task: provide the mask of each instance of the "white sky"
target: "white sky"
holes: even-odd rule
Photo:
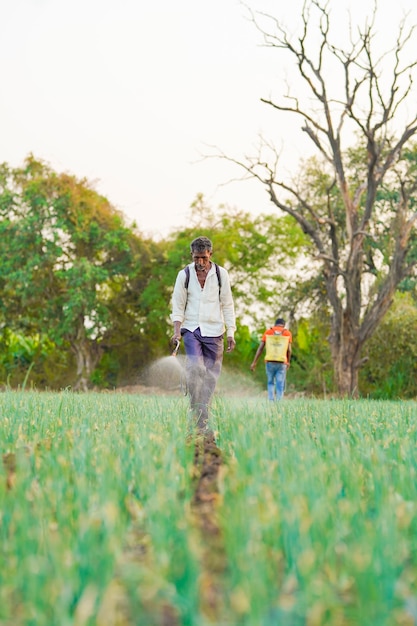
[[[199,159],[207,144],[215,145],[232,156],[240,157],[253,151],[260,133],[273,139],[284,151],[293,167],[305,153],[305,145],[299,122],[276,112],[260,102],[260,98],[286,90],[280,83],[283,73],[275,52],[259,46],[260,38],[239,0],[15,0],[0,0],[0,52],[2,64],[0,111],[0,160],[18,166],[30,152],[47,162],[58,171],[66,171],[94,182],[97,189],[128,217],[135,220],[142,232],[157,237],[165,235],[171,228],[186,225],[190,206],[197,193],[202,192],[214,209],[222,202],[257,214],[273,210],[265,193],[254,181],[220,185],[241,174],[224,161]],[[381,36],[399,21],[405,10],[411,11],[410,23],[417,23],[415,0],[379,0]],[[292,26],[299,15],[301,0],[247,0],[254,9],[265,10]],[[340,27],[345,23],[347,7],[363,17],[372,0],[330,0],[329,5],[337,14]]]

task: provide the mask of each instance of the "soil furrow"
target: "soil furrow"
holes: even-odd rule
[[[205,617],[214,623],[220,623],[220,618],[225,612],[224,575],[227,563],[222,532],[219,524],[217,511],[220,500],[218,484],[218,477],[222,462],[222,454],[212,435],[207,435],[196,443],[195,454],[196,477],[197,482],[192,504],[192,509],[202,549],[201,565],[202,573],[200,577],[200,610]]]

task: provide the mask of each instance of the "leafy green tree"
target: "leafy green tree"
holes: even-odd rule
[[[72,356],[69,351],[57,348],[47,337],[36,334],[32,335],[17,334],[8,327],[4,327],[0,339],[0,381],[6,387],[25,387],[29,385],[38,388],[61,388],[67,385],[68,377],[74,366]]]
[[[291,328],[293,335],[293,346],[291,364],[291,370],[289,377],[297,391],[304,392],[309,395],[325,396],[335,392],[330,351],[327,339],[330,325],[328,317],[317,314],[297,320]]]
[[[5,325],[21,333],[31,334],[38,332],[63,350],[69,345],[75,360],[74,389],[87,389],[93,371],[106,348],[117,335],[138,336],[143,326],[145,314],[137,305],[139,290],[144,289],[152,259],[151,246],[145,243],[125,225],[122,215],[101,195],[96,192],[87,182],[66,174],[57,174],[45,163],[29,156],[22,168],[11,169],[5,163],[0,170],[0,259],[1,309]],[[118,314],[123,309],[124,329],[120,323],[117,334]],[[129,333],[124,332],[129,324]]]
[[[169,349],[169,340],[172,335],[172,324],[170,320],[170,300],[177,273],[191,261],[190,242],[199,235],[208,236],[213,242],[214,249],[213,260],[228,269],[230,275],[238,319],[237,346],[233,353],[228,355],[224,365],[247,371],[257,344],[257,337],[249,331],[249,324],[255,327],[268,324],[270,320],[282,306],[282,292],[288,287],[285,268],[289,269],[307,241],[300,228],[286,217],[280,218],[275,215],[261,215],[255,218],[247,213],[226,207],[219,207],[216,212],[210,208],[202,195],[198,195],[192,206],[187,226],[174,229],[166,239],[159,243],[162,257],[151,269],[151,277],[140,298],[140,305],[148,311],[147,326],[161,355],[166,354]],[[283,290],[277,288],[278,282]]]
[[[410,293],[398,293],[392,306],[367,345],[365,355],[367,360],[360,373],[360,387],[363,394],[374,398],[389,399],[417,397],[417,307]]]
[[[281,292],[287,288],[286,274],[292,266],[306,244],[306,239],[301,229],[286,217],[278,217],[274,215],[260,215],[255,218],[248,213],[227,207],[221,207],[215,212],[206,205],[204,197],[199,195],[193,205],[188,227],[174,230],[164,243],[166,250],[166,263],[167,277],[171,289],[178,271],[191,261],[190,246],[191,240],[200,235],[208,236],[213,242],[213,259],[228,270],[230,274],[237,311],[239,317],[248,316],[254,321],[260,314],[265,319],[265,313],[280,306]]]

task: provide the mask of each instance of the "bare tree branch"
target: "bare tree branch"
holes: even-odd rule
[[[325,168],[332,170],[329,178],[320,186],[321,202],[309,187],[309,180],[287,183],[278,177],[278,160],[272,156],[272,163],[263,157],[262,148],[256,157],[242,160],[228,159],[262,184],[268,192],[273,205],[294,218],[315,246],[314,260],[321,261],[332,318],[330,341],[335,372],[340,391],[352,393],[357,389],[357,370],[362,361],[360,353],[364,343],[374,332],[390,305],[400,281],[416,267],[415,254],[409,254],[417,222],[417,212],[411,200],[417,189],[417,163],[407,168],[404,152],[417,132],[417,103],[415,99],[415,73],[417,69],[417,53],[407,61],[405,54],[407,46],[416,48],[415,26],[408,27],[406,16],[399,24],[394,44],[381,54],[376,53],[377,17],[377,0],[370,15],[359,28],[354,28],[350,17],[348,27],[349,42],[346,46],[333,41],[330,0],[304,0],[298,36],[292,35],[279,18],[247,8],[252,22],[262,37],[263,45],[291,61],[302,92],[295,93],[296,80],[281,98],[268,97],[260,100],[282,114],[288,114],[302,119],[301,129],[309,137]],[[363,274],[375,277],[372,300],[364,301]],[[410,101],[413,107],[409,120],[396,129],[402,111]],[[351,128],[356,129],[357,151],[352,145]],[[397,200],[391,208],[391,199],[384,205],[384,194]],[[351,143],[350,154],[343,142]],[[417,152],[409,158],[417,162]],[[395,183],[397,194],[390,194]]]

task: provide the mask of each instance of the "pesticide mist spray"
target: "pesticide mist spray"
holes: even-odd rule
[[[148,369],[147,376],[147,384],[151,386],[157,387],[166,391],[185,391],[185,357],[178,355],[178,351],[180,343],[179,340],[174,350],[170,356],[163,357],[152,363]]]

